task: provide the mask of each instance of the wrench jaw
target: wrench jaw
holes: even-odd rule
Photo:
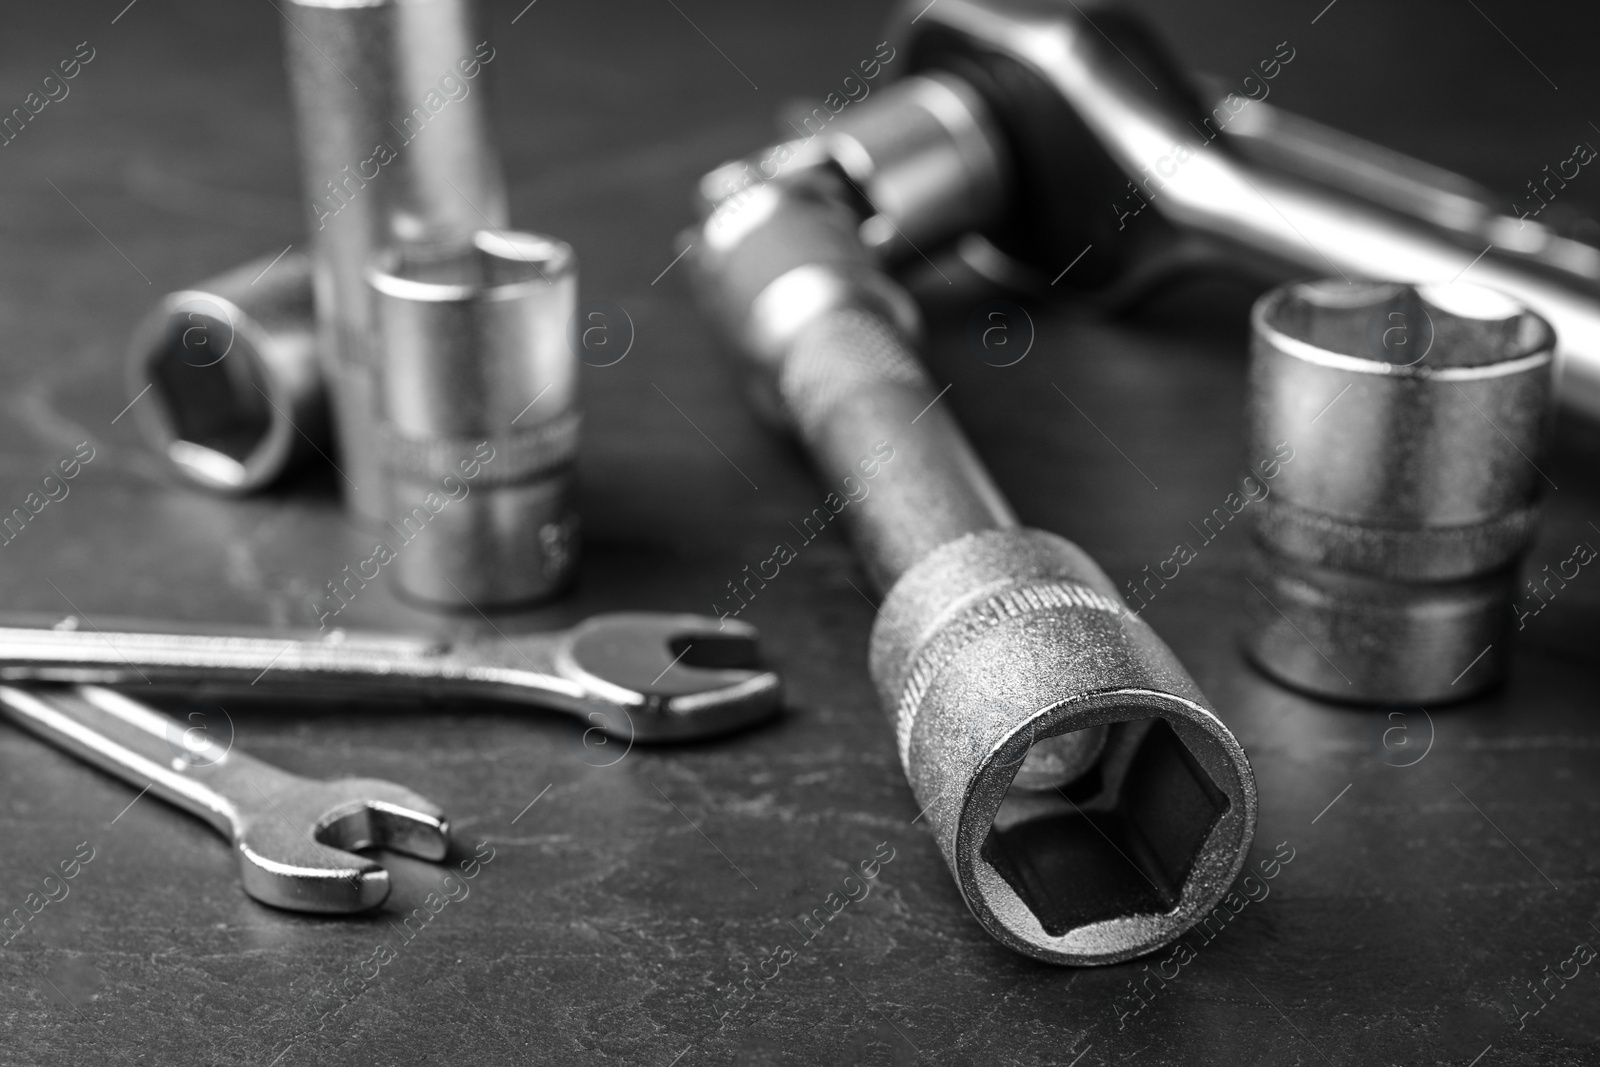
[[[651,743],[691,740],[740,730],[777,714],[783,692],[778,674],[760,667],[757,629],[749,624],[689,614],[616,613],[594,616],[563,636],[554,656],[557,674],[585,688],[594,707],[587,714],[593,728],[618,739]]]
[[[443,860],[449,847],[449,822],[442,809],[402,786],[376,779],[344,779],[331,784],[345,792],[360,795],[363,799],[333,810],[323,817],[314,837],[318,842],[352,852],[370,848],[382,848],[434,863]]]
[[[237,844],[241,882],[247,894],[261,903],[286,910],[316,914],[354,914],[381,906],[390,891],[389,872],[375,862],[341,850],[322,847],[312,842],[301,842],[285,851],[279,834],[267,833],[265,842],[248,833]]]
[[[344,779],[307,788],[302,779],[294,789],[271,796],[262,792],[259,809],[240,813],[235,837],[243,887],[251,897],[270,906],[307,913],[348,914],[371,910],[382,904],[390,893],[390,875],[379,863],[355,853],[356,849],[383,848],[431,861],[442,860],[450,843],[448,821],[439,808],[413,792],[392,783],[371,779]]]

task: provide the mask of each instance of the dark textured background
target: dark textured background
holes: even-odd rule
[[[1262,789],[1258,860],[1287,840],[1296,859],[1154,1002],[1119,1028],[1115,1003],[1141,965],[1075,972],[1034,964],[997,947],[972,922],[917,814],[865,674],[866,582],[837,531],[807,549],[746,611],[790,683],[790,710],[778,724],[717,743],[626,754],[587,751],[568,720],[483,706],[340,709],[230,705],[242,748],[303,774],[372,774],[406,782],[445,805],[466,843],[488,838],[497,853],[465,901],[452,905],[332,1019],[324,991],[370,953],[439,877],[428,865],[398,860],[395,900],[375,916],[333,922],[270,911],[243,896],[227,848],[203,826],[146,798],[112,824],[136,792],[7,727],[0,727],[0,911],[10,912],[80,840],[98,849],[70,892],[0,951],[0,1064],[633,1063],[1082,1063],[1581,1064],[1600,1057],[1600,961],[1519,1031],[1510,995],[1600,935],[1600,726],[1595,719],[1600,576],[1587,570],[1520,636],[1509,687],[1467,706],[1396,718],[1314,704],[1268,684],[1236,652],[1244,535],[1231,529],[1154,602],[1146,616],[1184,660],[1251,755]],[[175,619],[306,625],[305,597],[371,545],[336,509],[334,475],[314,472],[272,498],[229,504],[169,485],[122,419],[121,346],[135,318],[162,292],[304,237],[273,5],[153,0],[96,2],[7,7],[0,20],[0,109],[7,110],[84,38],[97,58],[0,158],[0,502],[6,511],[81,440],[95,442],[95,462],[0,558],[0,605]],[[581,464],[587,553],[577,594],[526,623],[551,625],[617,607],[702,610],[821,497],[799,454],[757,427],[710,350],[677,268],[655,284],[699,173],[770,138],[774,111],[790,98],[818,102],[879,39],[884,4],[541,0],[512,25],[522,2],[493,6],[500,125],[517,224],[566,237],[579,249],[585,294],[621,303],[637,326],[637,345],[619,366],[586,372],[588,423]],[[1074,537],[1120,582],[1156,561],[1229,491],[1238,461],[1246,291],[1208,282],[1116,323],[1070,308],[1033,308],[1039,342],[1025,362],[996,370],[965,346],[966,309],[934,291],[932,371],[1025,521]],[[1235,80],[1287,39],[1299,55],[1274,84],[1274,101],[1474,176],[1508,197],[1595,132],[1599,13],[1558,2],[1341,0],[1312,26],[1324,0],[1146,0],[1146,9],[1186,62]],[[1595,428],[1568,424],[1546,469],[1555,483],[1533,570],[1600,536]],[[881,841],[896,849],[870,897],[851,905],[741,1012],[719,1021],[744,976]],[[375,586],[346,614],[373,627],[436,626]],[[1586,171],[1562,197],[1576,209],[1600,207],[1600,177]],[[759,488],[754,488],[686,422],[685,413]]]

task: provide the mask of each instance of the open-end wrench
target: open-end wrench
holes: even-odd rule
[[[352,913],[377,907],[391,889],[387,870],[353,851],[377,846],[431,861],[442,860],[448,848],[448,821],[439,807],[407,788],[379,779],[351,778],[323,781],[293,775],[239,752],[110,689],[86,686],[0,686],[0,715],[70,753],[205,820],[234,844],[244,890],[253,898],[275,907],[314,913]]]
[[[0,627],[0,680],[77,683],[236,686],[249,692],[337,698],[427,694],[487,697],[566,711],[613,737],[646,743],[692,739],[734,730],[771,716],[780,706],[781,682],[774,672],[757,669],[757,629],[745,623],[685,614],[617,613],[597,615],[565,631],[451,640],[424,637],[331,630],[322,635],[274,635],[268,632],[151,633],[147,624],[68,618],[55,624]]]

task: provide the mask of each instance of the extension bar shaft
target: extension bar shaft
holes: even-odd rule
[[[872,579],[886,595],[871,637],[870,668],[881,702],[893,721],[901,764],[965,900],[986,931],[1019,952],[1060,964],[1098,964],[1131,958],[1176,938],[1221,897],[1242,862],[1255,827],[1255,781],[1241,749],[1159,637],[1123,605],[1111,581],[1080,549],[1056,535],[1021,527],[910,351],[916,313],[907,294],[874,267],[858,235],[859,222],[841,188],[772,182],[709,207],[692,262],[702,302],[754,372],[758,406],[782,412],[797,429],[828,489],[854,500],[845,521]]]
[[[886,593],[906,571],[941,545],[980,531],[1014,529],[1018,522],[948,410],[942,406],[926,374],[883,317],[857,309],[841,309],[819,319],[798,340],[779,386],[826,483],[837,492],[876,467],[871,492],[844,512],[859,553],[880,592]]]

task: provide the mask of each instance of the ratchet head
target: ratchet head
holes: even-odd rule
[[[404,787],[383,780],[351,778],[322,782],[283,775],[252,782],[233,797],[236,806],[234,836],[244,888],[254,899],[279,908],[313,913],[353,913],[377,907],[387,898],[390,888],[388,871],[372,860],[354,853],[358,849],[383,848],[431,861],[442,860],[448,847],[448,821],[440,807]]]
[[[606,734],[630,741],[654,742],[692,739],[727,732],[761,721],[776,713],[781,703],[781,683],[777,673],[759,668],[757,628],[739,621],[687,614],[615,613],[592,617],[561,636],[555,651],[555,669],[564,678],[578,684],[607,707],[590,713],[591,722]]]

